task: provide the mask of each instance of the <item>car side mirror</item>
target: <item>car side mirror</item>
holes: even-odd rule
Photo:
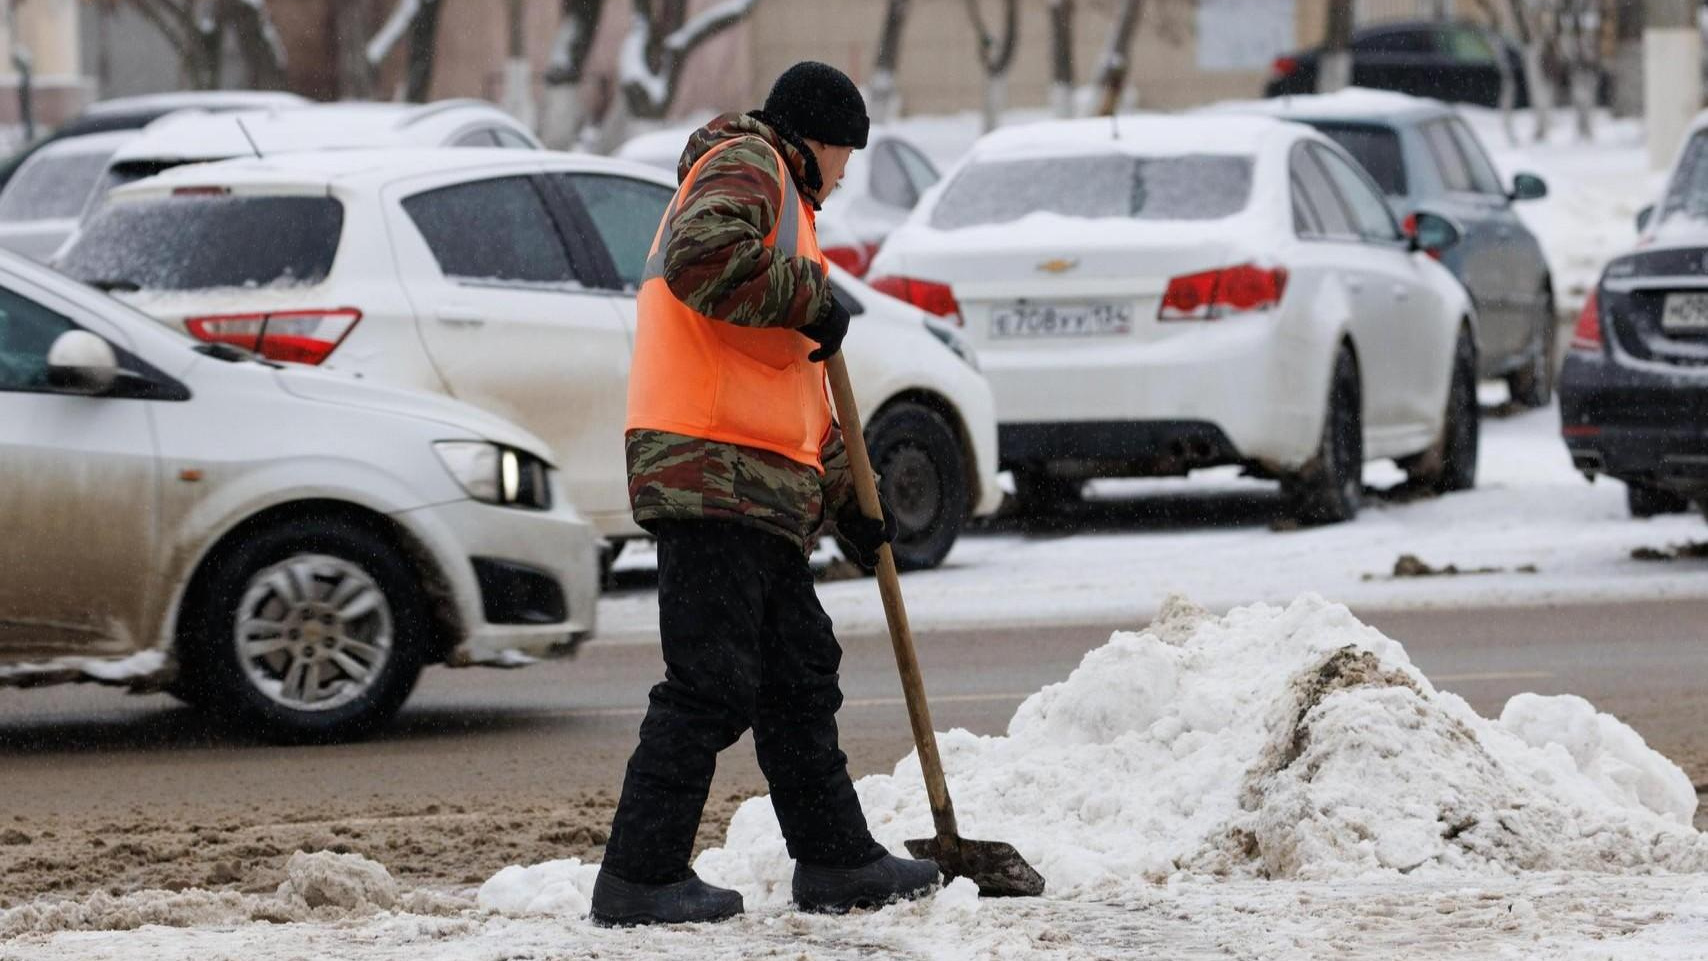
[[[119,379],[120,373],[116,353],[107,341],[87,331],[73,330],[59,335],[51,345],[47,355],[48,379],[51,386],[65,393],[96,396],[109,392]]]
[[[1636,226],[1639,233],[1646,231],[1652,221],[1655,210],[1655,205],[1651,204],[1640,209],[1636,216]]]
[[[1420,210],[1406,217],[1404,227],[1412,250],[1424,252],[1438,260],[1443,252],[1459,243],[1462,238],[1462,232],[1454,222],[1443,216],[1427,211]]]
[[[1508,198],[1513,201],[1526,201],[1540,199],[1548,195],[1548,188],[1546,183],[1541,177],[1528,173],[1517,173],[1514,178],[1512,190]]]

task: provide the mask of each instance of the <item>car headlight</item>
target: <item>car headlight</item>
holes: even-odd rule
[[[552,504],[549,468],[543,460],[524,451],[487,442],[471,441],[444,441],[433,444],[435,452],[448,471],[471,498],[489,504],[547,510]]]
[[[962,337],[946,325],[926,318],[923,322],[927,330],[952,352],[976,371],[981,370],[975,350]]]

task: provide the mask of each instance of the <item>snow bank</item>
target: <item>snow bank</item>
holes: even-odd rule
[[[1497,722],[1481,717],[1456,695],[1438,691],[1413,667],[1401,645],[1355,619],[1345,608],[1308,595],[1283,608],[1253,605],[1217,618],[1176,597],[1146,632],[1116,634],[1061,683],[1047,687],[1021,704],[1004,737],[978,737],[957,729],[940,738],[964,835],[1012,842],[1049,880],[1051,896],[1085,899],[1119,896],[1164,880],[1239,878],[1326,880],[1405,874],[1498,877],[1539,870],[1663,873],[1708,869],[1708,841],[1690,827],[1696,797],[1684,775],[1625,725],[1576,698],[1520,696]],[[696,866],[704,878],[741,889],[751,905],[785,902],[791,867],[768,798],[744,803],[732,820],[725,848],[704,852]],[[932,830],[916,756],[909,755],[892,774],[864,778],[856,785],[876,836],[893,849]]]
[[[509,915],[552,914],[577,917],[585,916],[590,909],[590,900],[599,865],[582,863],[578,858],[551,861],[528,867],[513,865],[505,868],[482,885],[477,896],[479,907]]]

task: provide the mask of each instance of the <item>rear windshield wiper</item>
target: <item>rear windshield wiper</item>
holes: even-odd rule
[[[88,285],[105,293],[120,292],[136,292],[142,289],[138,282],[125,278],[102,278],[87,281]]]
[[[223,361],[235,363],[247,361],[261,364],[278,369],[283,369],[283,365],[269,360],[261,355],[228,343],[220,342],[211,342],[197,345],[193,349],[207,356]]]

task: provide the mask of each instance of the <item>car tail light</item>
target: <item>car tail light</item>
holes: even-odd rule
[[[1284,293],[1288,275],[1284,268],[1261,268],[1251,264],[1237,266],[1176,277],[1170,280],[1158,314],[1159,320],[1210,320],[1233,314],[1267,309],[1278,305]]]
[[[822,249],[826,258],[857,277],[863,277],[870,264],[870,259],[863,244],[855,246],[839,246]]]
[[[955,323],[960,323],[960,308],[949,285],[935,282],[900,276],[881,276],[870,281],[870,286],[883,293],[909,303],[936,316],[949,318]]]
[[[1283,56],[1275,59],[1272,65],[1272,72],[1278,77],[1289,77],[1299,69],[1299,61],[1293,57]]]
[[[1603,339],[1597,292],[1592,289],[1577,320],[1570,346],[1571,350],[1598,352],[1603,350]]]
[[[361,318],[361,312],[350,307],[330,310],[297,310],[195,317],[186,320],[186,327],[191,335],[203,341],[230,344],[252,351],[272,360],[317,365],[323,362],[351,332]]]

